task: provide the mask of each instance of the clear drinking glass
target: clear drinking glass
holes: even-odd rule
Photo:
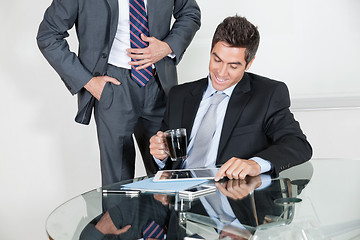
[[[165,131],[165,151],[170,157],[172,161],[183,160],[187,159],[187,142],[186,129],[184,128],[179,128],[177,129],[172,129]]]

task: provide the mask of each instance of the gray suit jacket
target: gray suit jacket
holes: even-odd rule
[[[42,53],[51,65],[58,73],[71,93],[78,95],[78,112],[75,120],[80,123],[89,124],[94,100],[91,94],[82,87],[93,77],[106,74],[109,53],[116,33],[119,13],[118,0],[54,0],[46,11],[38,31],[37,39],[38,45]],[[169,44],[176,56],[174,59],[167,57],[159,61],[155,65],[163,89],[167,94],[171,87],[177,84],[176,64],[180,61],[186,49],[200,26],[200,10],[195,0],[148,0],[147,9],[150,35]],[[75,25],[79,44],[78,49],[78,54],[71,52],[65,38],[69,36],[68,31]],[[175,21],[171,29],[171,18],[173,14]]]

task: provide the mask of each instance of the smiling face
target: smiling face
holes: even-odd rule
[[[239,82],[242,78],[245,71],[249,69],[254,59],[251,60],[246,66],[245,55],[246,48],[232,47],[225,42],[221,41],[215,44],[211,52],[209,67],[209,71],[213,87],[218,91],[222,91],[234,85]]]

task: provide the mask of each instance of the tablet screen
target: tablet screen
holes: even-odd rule
[[[174,170],[170,170],[158,171],[154,177],[154,181],[159,181],[170,180],[174,181],[179,180],[184,180],[205,179],[214,179],[218,170],[218,168],[203,168],[199,169],[192,169]]]

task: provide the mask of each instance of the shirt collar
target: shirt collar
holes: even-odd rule
[[[206,90],[203,96],[203,99],[205,99],[209,97],[214,93],[217,91],[217,90],[213,88],[211,80],[210,75],[208,75],[208,85]],[[231,97],[232,93],[234,89],[238,83],[222,91],[224,93],[229,97]]]

